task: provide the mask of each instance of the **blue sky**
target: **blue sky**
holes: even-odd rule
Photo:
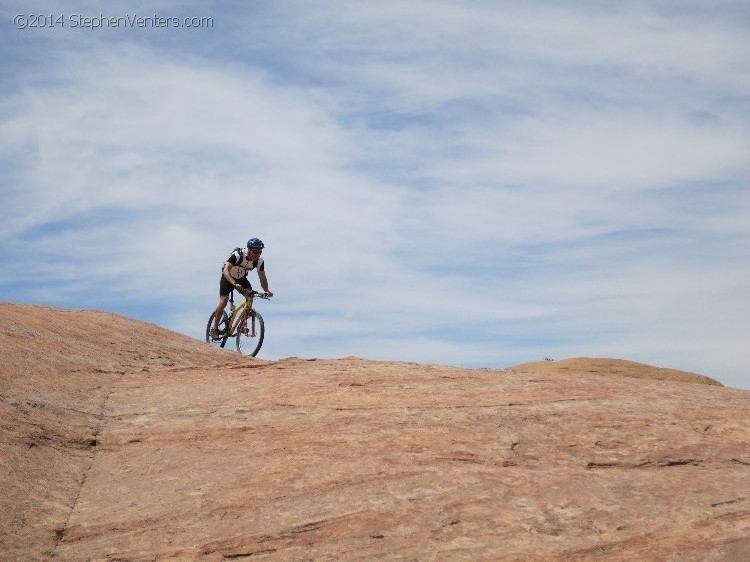
[[[750,389],[750,41],[750,9],[740,1],[384,2],[118,2],[0,2],[0,299],[117,312],[200,338],[217,298],[219,267],[231,250],[253,236],[262,237],[274,301],[259,306],[268,322],[265,358],[351,356],[494,368],[551,357],[616,357],[707,374],[730,386]],[[152,18],[212,18],[203,27],[156,27]],[[92,28],[101,17],[120,18],[119,24]],[[148,19],[143,27],[125,24],[136,16]]]

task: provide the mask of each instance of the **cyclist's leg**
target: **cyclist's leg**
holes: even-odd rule
[[[225,309],[228,301],[228,295],[220,297],[219,302],[214,314],[214,320],[213,325],[215,329],[218,329],[219,320],[220,320]]]
[[[245,276],[238,280],[237,283],[243,287],[246,291],[251,291],[252,287],[247,277]]]
[[[237,281],[237,284],[243,288],[246,293],[252,291],[252,287],[246,275]],[[243,317],[241,328],[242,330],[246,330],[245,324],[246,320]],[[243,295],[246,299],[247,299],[247,295]],[[244,314],[246,314],[246,310]]]
[[[218,325],[227,304],[230,292],[234,289],[222,274],[220,282],[220,295],[219,302],[215,311],[214,318],[214,328],[218,330]]]

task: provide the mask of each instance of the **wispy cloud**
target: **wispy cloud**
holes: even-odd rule
[[[0,174],[2,201],[0,280],[3,298],[115,310],[199,336],[216,298],[219,266],[231,249],[253,235],[264,238],[274,302],[265,306],[270,332],[264,351],[269,355],[361,356],[497,367],[544,356],[611,355],[703,372],[732,385],[750,388],[748,351],[750,199],[748,185],[750,143],[748,18],[742,3],[638,2],[604,9],[599,3],[541,2],[261,3],[208,8],[202,3],[161,3],[140,15],[212,16],[214,26],[201,29],[13,29],[13,9],[2,10],[5,85],[0,90]],[[14,13],[59,13],[55,3],[38,3]],[[99,3],[82,3],[64,13],[101,14]],[[136,14],[144,6],[126,2],[104,15]]]

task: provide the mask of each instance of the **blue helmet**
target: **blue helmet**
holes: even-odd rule
[[[248,240],[247,244],[247,248],[255,248],[262,249],[264,248],[264,244],[260,239],[256,238],[252,238]]]

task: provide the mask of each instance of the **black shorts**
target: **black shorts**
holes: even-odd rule
[[[230,294],[234,287],[231,283],[229,283],[224,275],[221,275],[220,284],[220,297],[226,296]],[[240,285],[247,290],[252,290],[251,284],[245,276],[235,282]]]

